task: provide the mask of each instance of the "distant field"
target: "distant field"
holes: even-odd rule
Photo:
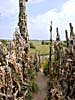
[[[32,40],[28,41],[30,42],[35,46],[35,50],[34,48],[30,48],[30,53],[35,53],[36,51],[39,52],[40,50],[40,54],[49,54],[49,44],[47,46],[46,44],[42,45],[42,40]],[[62,41],[61,42],[61,47],[65,48],[66,46],[66,42]],[[44,42],[48,42],[49,43],[49,41],[45,40],[44,41]],[[54,45],[54,40],[52,43],[53,47]]]
[[[49,44],[43,44],[42,46],[42,40],[30,40],[29,43],[30,43],[36,48],[30,48],[30,53],[35,53],[36,51],[39,52],[40,50],[40,54],[49,54]],[[62,44],[61,46],[63,47],[66,47],[66,42],[62,41],[61,40]],[[5,45],[7,40],[1,40],[3,43],[5,47]],[[48,40],[44,40],[43,39],[44,43],[49,43],[49,41]],[[54,42],[54,40],[52,44],[53,46]]]
[[[36,52],[36,49],[38,53],[40,50],[40,54],[48,54],[49,52],[49,45],[42,45],[42,40],[30,40],[30,41],[35,47],[35,49],[31,48],[30,49],[30,53],[32,53]],[[49,41],[48,40],[48,42],[49,42]]]

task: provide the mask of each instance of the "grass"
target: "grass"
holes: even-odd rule
[[[35,48],[30,48],[30,52],[31,54],[37,52],[35,51],[39,52],[40,50],[40,54],[49,54],[49,43],[47,46],[46,44],[42,45],[42,40],[31,40],[28,42],[31,42]],[[1,39],[2,42],[5,47],[5,45],[7,40],[5,40]],[[66,45],[66,43],[64,42],[62,42],[62,47],[65,47]],[[44,42],[50,42],[48,40],[44,40]],[[54,42],[53,43],[54,45]]]
[[[33,43],[33,45],[37,48],[35,49],[30,48],[30,53],[35,53],[36,51],[39,52],[40,50],[40,54],[48,54],[49,52],[49,45],[42,45],[42,40],[30,40],[31,43]]]
[[[39,52],[40,50],[40,54],[48,54],[49,52],[49,45],[42,45],[42,40],[30,40],[29,43],[30,41],[33,45],[33,47],[34,45],[36,49],[32,48],[30,48],[30,53],[35,53],[36,51]],[[8,40],[1,39],[1,42],[3,43],[4,47],[5,45],[7,41]],[[46,42],[45,40],[44,42]],[[47,40],[47,42],[48,42],[48,41]]]

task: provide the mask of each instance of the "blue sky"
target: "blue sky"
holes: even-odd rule
[[[72,23],[75,28],[75,9],[74,11],[75,5],[75,0],[28,0],[30,1],[26,3],[27,8],[27,12],[28,18],[27,16],[28,22],[28,26],[29,38],[32,39],[49,39],[49,29],[51,19],[53,22],[53,39],[55,39],[56,35],[56,29],[57,25],[59,27],[59,31],[61,39],[61,40],[65,38],[65,32],[64,34],[65,29],[68,29],[68,33],[69,31],[69,24],[67,23],[72,22]],[[9,39],[13,38],[13,34],[15,31],[16,26],[17,28],[18,18],[18,1],[20,0],[0,0],[0,38],[5,39]]]

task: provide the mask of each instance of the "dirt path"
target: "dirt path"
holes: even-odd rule
[[[47,81],[43,73],[44,72],[38,72],[36,79],[37,82],[39,87],[39,92],[37,94],[33,94],[33,99],[31,100],[44,100],[44,99],[46,95],[46,91]]]

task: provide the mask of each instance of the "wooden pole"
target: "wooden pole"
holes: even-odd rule
[[[50,46],[49,59],[49,74],[50,74],[51,62],[52,49],[52,22],[51,20],[50,31]]]
[[[69,42],[68,33],[66,29],[65,31],[66,39],[67,47],[69,47]]]

